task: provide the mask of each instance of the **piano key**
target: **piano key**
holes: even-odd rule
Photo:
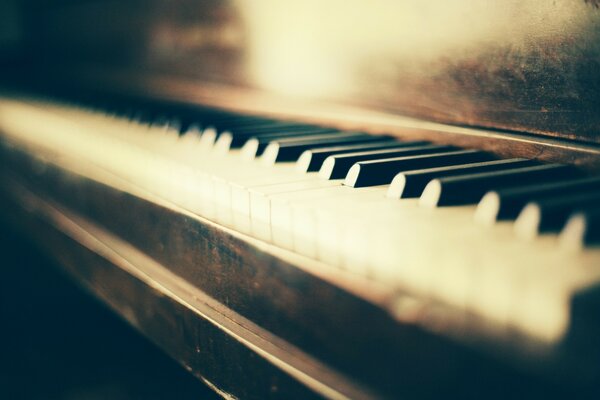
[[[180,133],[182,134],[189,130],[190,126],[194,124],[198,124],[200,120],[204,120],[208,115],[201,113],[193,113],[189,111],[183,110],[174,110],[168,114],[174,119],[178,120],[180,128]],[[126,110],[124,116],[127,117],[133,115],[133,110],[127,106],[124,110]]]
[[[270,224],[270,197],[284,193],[295,193],[306,190],[326,188],[336,186],[340,186],[342,182],[336,181],[324,181],[316,179],[306,179],[301,181],[276,184],[263,185],[250,188],[251,217],[265,222]]]
[[[385,197],[387,187],[381,186],[356,189],[345,186],[328,189],[328,196],[316,196],[312,198],[304,198],[299,200],[289,199],[289,205],[292,209],[294,228],[294,250],[308,256],[315,256],[321,260],[336,264],[341,262],[344,268],[361,273],[365,272],[368,268],[369,258],[373,253],[366,254],[365,250],[370,246],[368,237],[374,233],[362,234],[357,227],[357,236],[352,237],[356,247],[355,251],[352,256],[346,257],[339,249],[343,245],[342,239],[350,221],[356,222],[358,218],[366,226],[379,226],[381,230],[380,235],[388,232],[388,223],[395,218],[406,219],[405,215],[398,216],[398,212],[404,207],[397,208],[398,203]],[[279,205],[273,198],[272,205],[272,214]]]
[[[300,254],[341,266],[345,258],[334,252],[330,246],[336,246],[342,243],[332,243],[341,239],[345,224],[341,219],[354,219],[351,209],[359,210],[368,209],[372,212],[376,210],[381,201],[390,202],[384,196],[386,188],[380,186],[361,189],[356,189],[345,186],[339,185],[319,191],[315,191],[302,197],[288,199],[288,204],[281,204],[282,196],[272,199],[272,218],[277,218],[282,212],[288,214],[291,219],[293,235],[293,249]],[[344,265],[355,272],[362,273],[366,271],[365,266],[355,262],[352,266]],[[356,244],[362,248],[366,245],[367,241],[360,243]],[[319,240],[324,240],[328,245],[319,244]],[[272,220],[273,225],[277,226],[278,220]],[[336,182],[334,181],[321,181],[325,182]]]
[[[291,173],[293,166],[289,165],[284,168],[280,165],[274,170],[265,171],[266,167],[258,165],[249,165],[247,169],[241,171],[234,169],[227,171],[219,171],[213,175],[212,182],[215,192],[214,200],[218,207],[223,207],[230,208],[232,213],[236,213],[241,217],[250,217],[250,193],[254,188],[267,187],[272,187],[283,184],[300,184],[310,179],[310,177],[296,175]]]
[[[183,134],[184,139],[186,136],[193,137],[199,140],[201,136],[202,132],[200,125],[197,123],[193,123],[189,124],[186,130]]]
[[[549,232],[557,232],[564,227],[569,216],[573,213],[581,209],[596,207],[600,202],[600,190],[596,190],[591,192],[585,193],[571,194],[534,201],[527,204],[516,219],[514,226],[515,231],[518,236],[525,239],[532,239],[542,233]]]
[[[474,311],[501,326],[510,326],[553,344],[561,339],[568,322],[568,312],[553,312],[567,309],[573,286],[585,283],[581,276],[594,270],[579,257],[565,268],[566,263],[547,241],[538,241],[535,254],[517,241],[490,241],[469,223],[473,206],[438,209],[432,219],[430,210],[419,209],[413,200],[399,202],[384,198],[385,188],[380,188],[379,199],[364,202],[349,194],[346,198],[313,199],[314,204],[296,215],[293,220],[302,221],[304,212],[317,217],[312,228],[298,227],[298,232],[316,232],[317,255],[336,253],[346,271],[368,275],[377,283],[393,289],[401,288],[414,293],[429,295],[461,310]],[[161,165],[140,166],[135,157],[139,150],[154,149],[160,154],[166,154],[144,128],[135,129],[134,139],[122,133],[110,132],[111,137],[140,147],[114,154],[112,147],[103,145],[107,135],[95,126],[91,130],[88,121],[75,128],[54,121],[53,116],[48,116],[50,124],[45,124],[45,119],[30,118],[21,125],[11,119],[3,120],[3,132],[16,132],[34,142],[48,145],[68,157],[82,149],[101,166],[176,204],[182,200],[172,191],[156,191],[157,175],[162,173]],[[220,167],[226,168],[233,177],[240,166],[231,154],[220,160],[208,154],[196,161],[201,173],[220,177]],[[111,119],[108,131],[127,126]],[[298,246],[312,252],[313,244],[300,242]],[[110,163],[94,151],[96,147],[105,155],[110,155]],[[50,125],[58,132],[57,138],[47,132]],[[364,189],[345,188],[347,192],[360,192]],[[90,135],[93,130],[102,134]],[[326,238],[329,243],[319,243]],[[173,180],[173,188],[179,183]],[[246,163],[253,166],[259,163]],[[536,279],[523,279],[528,276]]]
[[[353,188],[353,190],[354,190],[354,189]]]
[[[444,209],[436,211],[436,219],[428,211],[416,207],[416,201],[410,200],[396,202],[384,198],[382,193],[380,200],[369,204],[357,203],[349,198],[345,201],[338,199],[319,201],[319,206],[314,212],[319,216],[316,226],[317,235],[321,232],[326,232],[325,236],[318,239],[328,241],[320,242],[317,248],[318,254],[337,253],[342,260],[342,269],[375,277],[377,281],[386,281],[399,279],[411,287],[421,290],[432,290],[432,294],[449,299],[461,307],[478,307],[478,304],[469,303],[469,296],[474,290],[473,284],[480,288],[482,276],[486,276],[485,292],[492,290],[495,295],[515,285],[511,280],[496,274],[497,269],[483,271],[479,268],[482,264],[475,256],[472,265],[467,266],[458,259],[452,261],[447,257],[455,253],[452,248],[461,242],[461,249],[468,243],[482,236],[480,231],[473,229],[469,223],[472,217],[473,207]],[[468,253],[486,254],[492,249],[482,242],[478,242],[483,247]],[[498,312],[501,315],[510,313],[506,308],[511,298],[506,297]],[[513,272],[501,269],[509,275]],[[484,301],[482,297],[477,296],[478,301]],[[441,252],[432,251],[433,246]],[[448,248],[442,249],[445,243]],[[489,271],[492,275],[487,279]],[[352,189],[358,191],[366,189]],[[428,267],[436,265],[434,269]],[[426,244],[422,243],[425,237]]]
[[[208,149],[203,147],[201,143],[201,132],[200,127],[194,123],[189,125],[184,133],[180,137],[179,141],[181,144],[181,152],[184,153],[186,158],[198,157],[202,153]]]
[[[310,253],[295,248],[293,238],[292,220],[298,223],[297,216],[292,212],[291,205],[309,205],[318,207],[321,200],[352,195],[353,199],[357,201],[364,200],[364,196],[356,196],[360,190],[342,186],[340,181],[326,181],[314,179],[302,181],[292,184],[271,185],[252,188],[253,222],[270,226],[270,237],[272,241],[282,246],[292,249],[306,255]],[[314,238],[308,240],[304,240],[300,243],[301,249],[313,249],[313,255],[315,243]],[[313,227],[308,220],[301,225]],[[299,215],[300,222],[304,216]],[[384,196],[379,192],[378,197]]]
[[[586,178],[560,181],[514,188],[506,188],[493,191],[486,193],[480,201],[475,214],[475,220],[483,224],[490,225],[499,220],[515,219],[524,206],[530,201],[536,200],[547,197],[556,196],[565,193],[574,193],[600,189],[600,177]]]
[[[219,128],[226,129],[227,127],[242,126],[248,126],[252,124],[257,125],[262,124],[266,124],[278,122],[272,119],[254,116],[242,115],[235,115],[223,115],[219,116],[215,115],[210,116],[206,116],[205,119],[209,124]]]
[[[268,123],[263,123],[244,125],[239,127],[233,126],[224,127],[218,130],[215,140],[215,146],[223,151],[232,148],[240,148],[248,138],[262,134],[266,134],[286,131],[303,130],[311,127],[299,126],[296,124],[288,124],[277,122],[270,122]]]
[[[220,222],[232,220],[234,224],[238,222],[247,226],[250,214],[250,208],[249,189],[256,186],[272,185],[307,180],[309,176],[299,176],[293,173],[293,163],[280,163],[273,167],[268,167],[258,163],[247,163],[240,166],[235,154],[236,151],[232,151],[228,155],[214,158],[214,156],[209,157],[208,165],[203,166],[205,179],[196,183],[201,186],[203,191],[202,200],[213,204]],[[230,218],[223,218],[226,214],[234,215]]]
[[[412,198],[419,197],[429,181],[435,178],[447,176],[454,176],[475,173],[493,171],[538,164],[536,161],[519,158],[515,159],[497,160],[466,164],[457,165],[402,172],[395,176],[390,186],[387,197],[392,198]]]
[[[214,145],[218,136],[218,131],[216,127],[212,126],[208,126],[204,127],[201,132],[201,145],[206,148],[212,148]]]
[[[421,155],[390,158],[379,160],[361,161],[353,165],[350,169],[344,181],[344,185],[355,187],[364,187],[388,184],[393,180],[394,176],[400,172],[410,170],[460,164],[471,162],[479,162],[493,159],[495,157],[489,153],[476,150],[461,150],[454,151]]]
[[[288,121],[265,120],[263,121],[251,121],[246,123],[228,124],[224,124],[220,126],[220,129],[223,133],[227,131],[231,133],[235,136],[251,135],[255,132],[257,133],[262,132],[266,133],[271,132],[275,132],[282,129],[307,128],[316,127],[313,125]]]
[[[391,149],[395,149],[427,145],[429,142],[421,141],[402,142],[391,139],[388,141],[383,141],[372,143],[368,143],[353,145],[328,147],[324,148],[318,148],[304,151],[300,156],[297,162],[297,172],[311,172],[318,171],[321,167],[326,158],[332,155],[365,151]]]
[[[373,276],[374,270],[370,264],[373,254],[369,249],[374,245],[370,239],[374,233],[369,226],[371,222],[381,227],[379,234],[384,235],[389,232],[387,228],[390,220],[395,221],[398,213],[403,207],[404,203],[398,208],[388,208],[385,204],[397,206],[397,202],[385,198],[386,187],[375,187],[356,189],[348,187],[340,187],[345,188],[347,192],[356,195],[340,196],[332,196],[328,198],[316,198],[311,201],[297,202],[292,200],[294,231],[294,249],[298,252],[327,262],[354,273]],[[399,271],[405,263],[393,266],[395,271]],[[410,212],[406,221],[411,221],[415,214]],[[385,214],[387,219],[379,218]],[[400,247],[404,246],[406,242],[403,242]],[[400,219],[405,219],[403,214]],[[345,251],[352,248],[351,252]],[[374,220],[368,216],[374,216]]]
[[[321,129],[325,132],[335,131],[334,130],[311,126],[303,124],[272,124],[258,128],[238,129],[227,129],[220,134],[215,143],[215,151],[224,152],[232,148],[241,148],[247,140],[253,137],[260,137],[261,135],[278,134],[282,136],[286,136],[286,133],[292,134],[292,132],[307,132],[313,130],[317,130]]]
[[[373,160],[404,156],[448,152],[458,150],[455,146],[427,144],[422,146],[394,149],[388,149],[368,151],[334,155],[327,157],[319,171],[319,177],[322,179],[343,179],[354,164],[360,161]]]
[[[296,207],[309,205],[318,207],[319,201],[323,199],[329,199],[333,197],[355,194],[351,189],[337,184],[323,187],[316,186],[308,190],[281,193],[277,193],[269,195],[271,215],[270,216],[273,242],[283,247],[294,250],[294,223],[299,223],[293,219],[298,218],[302,221],[303,216],[297,217],[294,213],[292,206]],[[317,180],[317,182],[328,183],[332,181],[327,181]]]
[[[334,145],[343,144],[361,143],[385,141],[387,138],[383,136],[378,136],[357,132],[346,132],[334,135],[325,135],[320,139],[315,138],[307,140],[295,139],[287,139],[275,141],[269,144],[262,155],[261,160],[265,165],[271,165],[278,162],[289,161],[296,161],[305,150],[322,147],[326,147]]]
[[[593,206],[576,212],[569,217],[560,235],[561,246],[566,248],[575,249],[580,249],[585,246],[596,246],[600,245],[600,206]]]
[[[304,192],[319,190],[340,186],[340,182],[324,181],[316,179],[302,181],[289,183],[284,183],[273,185],[267,185],[251,188],[250,192],[250,220],[251,232],[258,237],[264,240],[273,241],[273,220],[271,219],[272,211],[272,198],[285,197],[291,195],[295,197]],[[275,224],[276,227],[280,225]]]
[[[287,124],[276,121],[260,121],[258,120],[254,121],[239,122],[231,124],[226,123],[220,124],[207,123],[202,133],[203,141],[203,145],[208,146],[214,145],[220,136],[224,134],[232,135],[232,131],[236,132],[253,129],[257,132],[261,132],[264,130],[274,129],[274,128],[278,129]],[[221,141],[221,148],[227,149],[231,140],[229,139]]]
[[[341,187],[341,181],[324,181],[316,178],[313,173],[302,175],[293,174],[289,179],[297,179],[303,177],[302,181],[287,183],[273,184],[250,187],[249,191],[251,196],[251,212],[253,232],[260,234],[268,234],[272,241],[276,241],[282,246],[290,247],[291,239],[290,213],[286,205],[288,200],[308,199],[317,196],[329,195],[348,194],[354,189]],[[277,169],[279,164],[271,168]],[[254,229],[255,225],[260,228]]]
[[[577,170],[571,166],[559,164],[542,165],[499,171],[440,178],[432,180],[425,188],[420,198],[420,205],[430,207],[470,204],[478,203],[487,191],[503,187],[516,187],[534,183],[545,182],[555,179],[560,179],[578,176]]]
[[[340,132],[333,129],[325,128],[312,128],[304,130],[292,131],[278,133],[266,134],[249,138],[242,147],[241,152],[241,156],[243,159],[250,160],[262,155],[265,149],[271,141],[289,138],[298,138],[302,137],[307,139],[311,137],[320,136],[326,133],[332,133]]]
[[[173,118],[169,120],[169,124],[171,128],[177,131],[180,137],[185,132],[183,131],[182,130],[182,123],[181,119],[177,118]]]
[[[252,136],[256,134],[261,134],[276,133],[280,131],[302,130],[307,129],[321,128],[323,127],[303,123],[280,121],[270,121],[266,122],[259,122],[247,124],[224,127],[224,131],[230,132],[234,136]]]
[[[247,127],[252,127],[256,129],[259,129],[263,127],[272,126],[275,122],[257,121],[249,121],[245,123],[231,124],[233,125],[225,124],[214,124],[207,121],[202,122],[203,129],[202,133],[208,135],[212,136],[215,141],[222,134],[230,130],[239,129]]]
[[[211,115],[205,117],[203,120],[206,126],[212,126],[221,131],[230,128],[241,128],[253,126],[266,126],[272,124],[280,124],[284,122],[268,118],[245,116],[226,115],[220,116]]]

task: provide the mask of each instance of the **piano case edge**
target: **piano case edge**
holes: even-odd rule
[[[240,315],[257,323],[284,343],[307,351],[308,355],[324,361],[325,365],[330,365],[357,381],[361,381],[367,386],[377,387],[380,391],[377,395],[363,390],[359,384],[351,397],[364,397],[360,393],[368,397],[393,396],[399,393],[425,393],[429,390],[444,390],[444,383],[450,384],[455,376],[451,371],[462,371],[477,364],[479,374],[486,377],[510,374],[509,369],[499,368],[487,357],[464,346],[438,333],[429,333],[421,327],[399,323],[380,308],[285,262],[248,246],[242,253],[251,257],[253,265],[250,271],[275,272],[274,281],[293,282],[303,289],[309,288],[319,295],[312,302],[306,297],[313,307],[321,307],[323,300],[342,300],[339,306],[340,319],[324,327],[324,332],[314,328],[314,322],[322,323],[337,312],[330,312],[319,315],[310,315],[317,308],[306,308],[306,304],[285,317],[286,312],[281,308],[282,304],[276,305],[277,299],[272,291],[286,289],[272,282],[266,286],[268,292],[260,294],[255,290],[248,291],[236,301],[228,298],[245,283],[254,282],[251,276],[242,274],[243,278],[233,279],[235,287],[227,288],[213,282],[209,284],[195,276],[181,276],[206,291],[222,305],[225,314]],[[3,159],[12,164],[12,172],[18,171],[18,181],[25,182],[39,194],[31,195],[42,202],[40,198],[50,198],[78,214],[84,215],[83,220],[100,231],[108,230],[130,242],[148,256],[161,263],[173,259],[174,253],[152,254],[151,243],[144,243],[145,238],[138,236],[141,232],[126,231],[131,224],[109,225],[119,219],[99,214],[99,204],[119,200],[118,209],[132,211],[130,206],[137,205],[149,212],[145,221],[154,221],[162,228],[169,228],[168,223],[190,227],[189,216],[182,215],[155,204],[150,204],[128,193],[121,192],[89,179],[84,179],[50,164],[39,169],[40,160],[5,146]],[[202,226],[196,221],[192,221],[193,228],[205,231],[188,233],[212,238],[207,242],[220,241],[226,254],[232,248],[239,248],[239,240],[213,227]],[[191,345],[185,339],[178,343],[170,343],[176,348],[172,350],[160,342],[160,336],[142,327],[141,330],[186,366],[191,364],[190,349]],[[356,365],[356,361],[364,357],[364,349],[354,349],[359,353],[352,353],[350,346],[366,339],[372,340],[366,352],[377,356],[371,362],[364,365]],[[444,378],[439,388],[424,388],[419,373],[428,368],[430,374]],[[223,265],[240,270],[248,264],[240,263],[240,254],[235,254],[232,260],[237,260],[238,265],[231,261],[214,260],[212,272],[221,278],[232,273],[219,275],[216,269]],[[362,315],[360,323],[355,326],[359,331],[352,331],[345,337],[340,336],[337,341],[331,335],[345,330],[340,325],[352,323],[352,315]],[[166,246],[153,247],[174,252],[181,252],[181,244],[190,245],[190,237],[178,245],[164,236],[159,236]],[[401,383],[392,379],[396,373],[411,366],[416,372]],[[541,363],[552,359],[557,354],[543,355],[549,349],[532,348],[539,356],[536,360]],[[189,264],[177,266],[176,262],[167,267],[178,275],[189,273]],[[389,370],[389,374],[379,374],[372,370],[378,365]],[[79,279],[81,271],[71,266],[68,271]],[[126,303],[116,310],[120,315],[128,314],[123,310],[132,305]],[[474,335],[472,342],[490,342],[490,337],[482,339]],[[298,321],[304,317],[302,329],[295,333]],[[191,370],[198,375],[201,369],[191,366]],[[109,303],[110,299],[103,297],[102,293],[95,293]],[[4,187],[5,194],[16,193]],[[275,311],[270,321],[266,314]],[[438,360],[453,360],[450,365]],[[403,357],[393,361],[390,355]],[[47,229],[56,230],[46,221]],[[335,346],[330,349],[324,349],[325,344]],[[110,226],[98,226],[98,220],[105,224]],[[92,284],[92,291],[97,292],[96,285]],[[143,314],[144,306],[136,311]],[[379,339],[381,343],[373,343],[373,339]],[[41,240],[42,244],[48,249],[48,244]],[[67,254],[54,254],[60,258]],[[422,353],[422,349],[428,349],[428,353]],[[270,261],[265,267],[265,259]],[[282,314],[285,320],[281,324]],[[29,229],[29,233],[37,231]],[[335,348],[336,341],[339,347]]]

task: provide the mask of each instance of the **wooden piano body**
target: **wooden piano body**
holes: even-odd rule
[[[494,245],[498,235],[483,230],[483,248],[457,248],[453,257],[438,253],[422,258],[451,276],[453,267],[489,250],[524,249],[524,259],[539,263],[549,258],[582,276],[577,288],[547,307],[552,318],[559,309],[565,329],[545,330],[546,319],[524,312],[520,326],[500,311],[487,313],[447,302],[440,294],[420,292],[410,285],[350,272],[238,230],[186,206],[163,193],[86,160],[91,156],[46,145],[39,136],[55,119],[28,120],[27,108],[0,107],[2,220],[26,233],[62,265],[71,276],[225,398],[324,398],[471,397],[597,395],[600,390],[600,346],[597,314],[600,267],[597,245],[575,252],[553,251],[545,258],[540,254],[557,246],[555,237],[528,243]],[[259,1],[102,1],[69,2],[16,1],[11,3],[23,26],[3,44],[1,98],[35,105],[30,116],[41,115],[47,98],[95,105],[107,109],[148,104],[170,110],[216,110],[317,124],[344,130],[485,150],[503,158],[518,157],[572,165],[592,174],[600,172],[600,73],[600,12],[596,1],[552,1],[430,2],[381,0],[373,3],[330,1],[279,2]],[[77,138],[69,132],[69,122],[57,117],[55,129],[59,139]],[[427,246],[463,228],[449,224],[444,235],[430,237],[418,251],[435,251]],[[498,268],[510,270],[519,255],[498,255]],[[524,286],[515,281],[515,292],[544,277],[524,275]]]

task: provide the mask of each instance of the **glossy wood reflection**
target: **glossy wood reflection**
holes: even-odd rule
[[[600,12],[594,1],[499,0],[488,2],[462,0],[457,2],[405,0],[379,0],[374,3],[334,0],[273,3],[265,0],[249,2],[202,0],[181,0],[175,8],[166,0],[117,2],[106,0],[102,2],[72,2],[48,3],[34,0],[35,7],[23,7],[29,57],[35,61],[32,65],[55,66],[62,70],[73,65],[94,64],[188,77],[198,81],[256,88],[269,92],[315,99],[328,99],[445,122],[525,131],[598,143],[600,88],[598,61],[600,53]],[[100,23],[110,18],[111,24]]]

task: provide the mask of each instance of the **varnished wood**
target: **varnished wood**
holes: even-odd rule
[[[99,3],[50,3],[35,1],[23,3],[23,28],[27,33],[23,48],[30,66],[54,67],[71,77],[83,65],[130,70],[125,81],[137,80],[142,70],[188,78],[195,82],[208,82],[256,89],[262,92],[304,97],[310,100],[332,99],[336,102],[442,122],[534,133],[541,136],[563,138],[598,143],[598,30],[600,14],[595,0],[563,0],[548,2],[544,0],[475,2],[464,0],[449,4],[445,1],[385,0],[374,5],[357,2],[342,5],[335,1],[284,2],[275,7],[264,0],[252,5],[230,1],[184,0],[174,5],[164,0],[119,2],[106,0]],[[99,24],[104,20],[110,20],[112,24]],[[143,84],[145,94],[149,85]]]
[[[17,201],[27,205],[27,212],[5,196],[0,196],[0,202],[7,213],[2,213],[1,221],[8,222],[38,243],[79,284],[98,298],[178,361],[193,374],[208,384],[225,398],[263,399],[268,398],[294,399],[317,398],[346,398],[343,394],[314,381],[298,378],[276,364],[290,361],[277,359],[267,338],[253,339],[256,332],[251,333],[238,321],[230,322],[234,315],[199,291],[191,289],[164,271],[162,267],[126,244],[89,225],[82,227],[78,221],[25,191]],[[365,393],[353,391],[351,397],[365,398]],[[232,365],[247,365],[253,368],[231,368]]]
[[[35,92],[61,94],[67,98],[94,100],[109,104],[114,103],[136,104],[149,101],[156,102],[166,108],[202,109],[209,107],[248,114],[295,120],[346,130],[391,135],[403,140],[426,140],[438,144],[485,150],[504,158],[520,157],[549,162],[573,164],[591,171],[600,171],[600,145],[561,138],[550,138],[529,133],[503,130],[491,130],[471,127],[451,125],[407,117],[371,108],[341,104],[329,101],[309,100],[268,92],[213,83],[199,82],[194,80],[151,73],[135,73],[108,69],[100,70],[88,69],[65,72],[52,70],[40,72],[40,76],[27,74],[26,81],[15,86],[16,77],[7,87],[29,88]]]
[[[578,166],[593,172],[600,172],[598,47],[600,20],[597,1],[552,1],[432,2],[383,0],[378,6],[310,0],[303,2],[245,2],[201,0],[166,1],[34,2],[23,3],[24,33],[17,58],[1,59],[0,88],[5,91],[26,92],[117,109],[143,106],[175,113],[203,114],[207,108],[300,121],[336,128],[489,151],[500,157],[519,157]],[[552,345],[536,337],[414,293],[391,290],[384,283],[337,273],[326,266],[208,221],[107,174],[72,165],[56,156],[6,143],[0,154],[3,215],[35,236],[79,280],[192,371],[227,392],[243,397],[294,397],[346,395],[350,397],[467,395],[484,391],[503,398],[507,391],[539,395],[597,391],[597,346],[593,346],[600,330],[596,322],[598,290],[579,291],[563,303],[569,331]],[[273,203],[291,200],[273,190],[253,193],[267,211]],[[419,306],[415,320],[395,313],[403,302]],[[455,384],[468,374],[468,384],[457,389]],[[313,254],[309,241],[299,252]],[[226,365],[244,366],[238,375]],[[182,277],[182,285],[168,286]]]
[[[169,271],[181,277],[233,311],[248,319],[297,348],[301,348],[325,363],[384,394],[420,393],[432,395],[447,384],[453,386],[458,373],[477,374],[488,386],[492,381],[509,379],[514,373],[469,348],[473,345],[491,340],[495,345],[479,347],[484,350],[519,348],[514,352],[497,354],[510,363],[525,355],[522,351],[528,348],[538,354],[536,358],[523,357],[522,361],[544,362],[534,368],[545,370],[552,365],[560,365],[562,350],[539,353],[522,338],[517,343],[514,336],[497,336],[482,323],[479,331],[472,318],[468,337],[461,328],[453,332],[452,319],[446,319],[450,310],[443,312],[446,330],[444,334],[429,332],[427,328],[395,320],[382,308],[345,290],[305,270],[271,255],[207,222],[203,222],[171,206],[160,205],[61,169],[29,158],[13,149],[3,159],[20,180],[45,197],[61,204],[88,218],[90,222],[123,238],[152,258],[168,267]],[[151,337],[171,332],[159,330],[161,322],[157,321]],[[423,385],[426,376],[435,376],[436,385]],[[190,342],[177,339],[185,355]],[[402,382],[396,379],[398,369],[403,371]],[[442,359],[452,360],[450,364],[438,362]],[[478,391],[477,385],[467,389]],[[457,345],[456,339],[467,342]],[[543,385],[533,390],[545,390]],[[12,188],[8,193],[20,192]],[[336,307],[322,307],[333,303]],[[133,302],[128,307],[143,303]],[[465,321],[458,317],[455,322]]]

